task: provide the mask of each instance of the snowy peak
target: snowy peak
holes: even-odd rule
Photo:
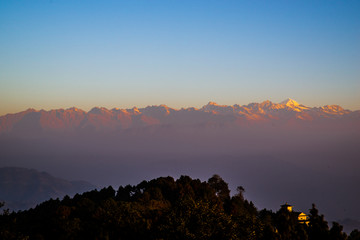
[[[212,113],[215,114],[232,114],[234,111],[234,106],[220,105],[214,102],[209,102],[208,104],[203,106],[200,110],[206,112]]]
[[[140,109],[140,113],[141,112],[144,114],[151,115],[149,116],[156,117],[165,116],[170,115],[173,111],[174,113],[175,109],[173,109],[164,104],[162,104],[158,106],[154,105],[155,106],[147,106],[146,108]]]
[[[93,114],[98,114],[96,115],[103,114],[109,112],[109,110],[103,107],[95,107],[91,109],[88,113]]]
[[[341,115],[350,113],[351,111],[343,109],[341,106],[337,105],[326,105],[324,106],[319,108],[321,112],[333,115]]]
[[[73,112],[80,112],[84,113],[84,111],[75,107],[71,107],[71,108],[66,109],[66,111]]]
[[[214,102],[210,101],[211,102],[207,102],[209,103],[205,105],[200,109],[206,110],[204,111],[216,109],[217,107],[221,107],[221,106]]]
[[[299,106],[300,104],[294,100],[290,98],[287,98],[287,99],[281,102],[280,103],[280,104],[285,105],[289,107]]]
[[[300,104],[294,100],[290,98],[289,98],[285,100],[281,102],[280,101],[280,105],[285,108],[291,109],[293,111],[298,112],[302,112],[302,111],[310,109],[310,108],[301,104]]]
[[[233,106],[224,105],[220,105],[214,102],[211,102],[211,100],[208,104],[203,106],[202,109],[212,109],[227,108],[231,107]]]
[[[211,106],[209,105],[217,106],[219,105],[215,102],[210,101],[207,105],[208,105]]]

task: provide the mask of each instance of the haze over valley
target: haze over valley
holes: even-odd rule
[[[360,139],[360,111],[346,110],[337,105],[318,107],[305,106],[290,99],[279,103],[265,102],[229,106],[221,105],[211,102],[201,108],[174,109],[165,105],[151,106],[145,108],[119,109],[94,108],[88,112],[76,108],[52,110],[48,111],[31,109],[15,114],[10,114],[0,117],[1,135],[0,167],[11,166],[31,168],[46,171],[55,176],[72,180],[84,180],[98,186],[133,184],[159,176],[171,176],[190,175],[205,180],[215,172],[229,182],[231,190],[235,191],[236,186],[241,185],[247,190],[245,195],[259,207],[263,208],[278,209],[279,205],[286,201],[294,203],[300,209],[307,210],[314,202],[329,219],[338,220],[347,218],[358,219],[360,208],[357,204],[360,194],[357,184],[360,180],[358,172],[360,155],[359,145]]]

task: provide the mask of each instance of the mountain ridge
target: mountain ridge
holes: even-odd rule
[[[17,113],[0,116],[0,133],[9,132],[16,132],[40,130],[51,130],[56,131],[78,129],[110,129],[122,130],[134,128],[158,125],[201,125],[216,124],[235,125],[265,123],[274,122],[280,122],[284,124],[289,124],[319,121],[336,121],[343,120],[347,123],[358,125],[360,118],[360,111],[352,111],[344,109],[338,105],[327,105],[320,107],[309,107],[299,103],[289,98],[279,103],[274,103],[268,100],[260,103],[250,103],[246,105],[220,105],[214,102],[210,102],[199,109],[193,107],[177,109],[169,107],[163,104],[159,105],[148,106],[144,108],[121,109],[117,108],[108,109],[104,107],[95,107],[87,112],[75,107],[64,109],[40,110],[30,109]]]

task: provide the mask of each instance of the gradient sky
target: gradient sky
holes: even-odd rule
[[[1,0],[0,5],[0,115],[24,110],[31,107],[37,109],[67,108],[74,106],[87,110],[95,106],[127,108],[163,104],[176,108],[192,106],[199,107],[212,100],[221,104],[244,104],[266,100],[278,102],[290,97],[308,106],[320,106],[328,104],[338,104],[348,109],[356,110],[360,108],[360,1],[230,1],[197,0],[185,1],[164,0],[124,1],[95,1],[65,0],[39,1]]]

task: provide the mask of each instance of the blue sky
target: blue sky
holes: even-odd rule
[[[360,109],[360,1],[354,1],[199,1],[157,1],[99,1],[61,0],[43,1],[5,1],[0,1],[0,115],[24,110],[30,107],[38,109],[66,108],[74,106],[87,110],[95,106],[127,108],[163,104],[176,108],[192,106],[199,107],[212,100],[221,104],[244,104],[266,100],[278,102],[290,97],[305,105],[314,106],[337,104],[352,110]]]

